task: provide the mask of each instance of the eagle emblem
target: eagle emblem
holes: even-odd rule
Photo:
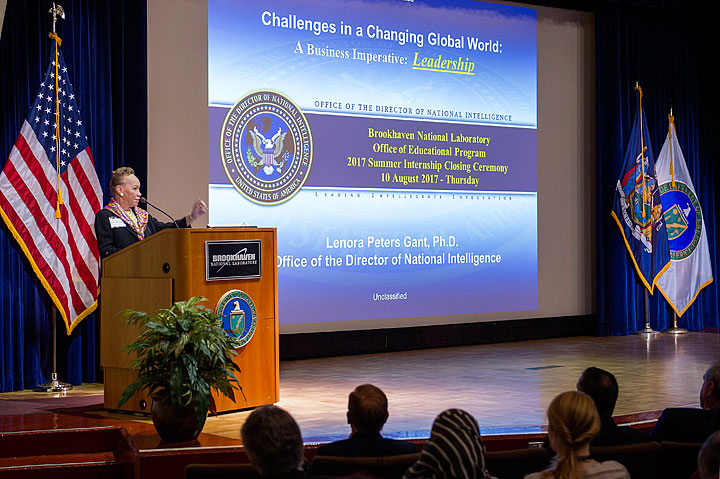
[[[277,132],[269,139],[254,126],[253,130],[249,130],[252,140],[252,151],[248,151],[248,159],[250,163],[255,169],[256,174],[261,169],[268,177],[276,171],[280,175],[290,153],[283,154],[283,146],[285,138],[288,132],[282,132],[281,127],[278,127]]]

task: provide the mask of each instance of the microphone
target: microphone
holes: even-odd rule
[[[140,202],[144,203],[150,206],[159,211],[171,219],[177,229],[179,226],[173,217],[158,207],[149,202],[145,197],[141,196],[140,198]]]

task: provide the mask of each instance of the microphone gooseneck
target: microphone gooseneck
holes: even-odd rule
[[[172,220],[176,228],[179,228],[179,226],[173,217],[171,216],[166,212],[165,211],[149,202],[146,197],[142,196],[140,198],[140,202],[144,203],[152,207],[165,215]]]

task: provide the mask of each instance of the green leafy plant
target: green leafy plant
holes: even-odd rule
[[[204,424],[210,405],[212,388],[234,401],[234,390],[239,389],[244,394],[235,374],[240,372],[233,359],[239,346],[238,339],[224,330],[220,318],[210,309],[200,303],[208,300],[203,297],[193,297],[185,301],[176,302],[171,308],[160,309],[151,314],[140,311],[127,310],[122,313],[127,319],[124,326],[133,325],[144,328],[135,341],[124,349],[136,354],[137,359],[133,361],[133,367],[138,370],[138,379],[126,388],[119,401],[118,409],[135,394],[146,389],[149,394],[180,406],[194,408],[200,424]]]

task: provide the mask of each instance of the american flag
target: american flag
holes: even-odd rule
[[[96,212],[102,207],[102,192],[95,169],[84,127],[62,55],[57,45],[53,58],[0,176],[0,214],[27,257],[34,271],[64,319],[68,334],[97,307],[99,268],[99,256],[93,224]],[[59,112],[56,112],[56,99],[59,103]]]

